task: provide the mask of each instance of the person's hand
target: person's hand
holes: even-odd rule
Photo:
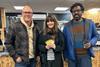
[[[54,48],[55,50],[55,41],[52,39],[47,40],[45,43],[46,43],[46,47],[45,45],[46,49]]]
[[[46,49],[50,49],[50,46],[48,45],[45,46]]]
[[[36,59],[37,63],[40,63],[40,56],[37,56]]]
[[[51,45],[46,45],[46,49],[54,48],[55,49],[56,48],[55,44],[49,44]]]
[[[22,61],[21,57],[17,57],[16,62],[21,62]]]
[[[86,43],[85,45],[84,43],[84,48],[90,48],[91,46],[91,44],[90,43]]]
[[[55,49],[57,47],[55,46],[57,45],[53,44],[52,43],[51,48]]]
[[[40,56],[37,56],[36,59],[36,67],[41,67]]]

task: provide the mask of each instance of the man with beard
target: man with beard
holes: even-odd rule
[[[97,33],[95,25],[93,22],[93,21],[90,20],[82,17],[83,11],[84,13],[84,8],[82,4],[80,3],[76,3],[72,5],[70,9],[70,10],[72,14],[73,18],[69,23],[65,24],[65,25],[63,30],[65,38],[65,43],[64,58],[65,60],[68,59],[68,67],[92,67],[92,62],[91,57],[94,57],[94,55],[92,47],[95,46],[95,45],[97,41]]]

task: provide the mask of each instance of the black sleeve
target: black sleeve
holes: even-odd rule
[[[41,34],[39,38],[38,44],[39,46],[39,51],[45,53],[47,52],[47,49],[45,47],[46,44],[45,44],[43,35]]]
[[[64,49],[64,36],[62,32],[59,32],[57,37],[58,41],[56,44],[56,48],[53,50],[56,52],[62,52]]]

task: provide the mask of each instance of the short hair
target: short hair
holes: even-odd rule
[[[30,7],[28,8],[32,9],[33,12],[33,9],[31,5],[27,4],[25,4],[22,10],[22,12],[24,8],[25,10],[25,7]]]
[[[75,3],[71,6],[70,11],[72,13],[73,8],[79,6],[80,6],[82,11],[84,12],[84,6],[80,3]]]

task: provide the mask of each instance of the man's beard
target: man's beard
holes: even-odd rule
[[[77,14],[74,15],[74,20],[79,21],[81,18],[81,16]]]

